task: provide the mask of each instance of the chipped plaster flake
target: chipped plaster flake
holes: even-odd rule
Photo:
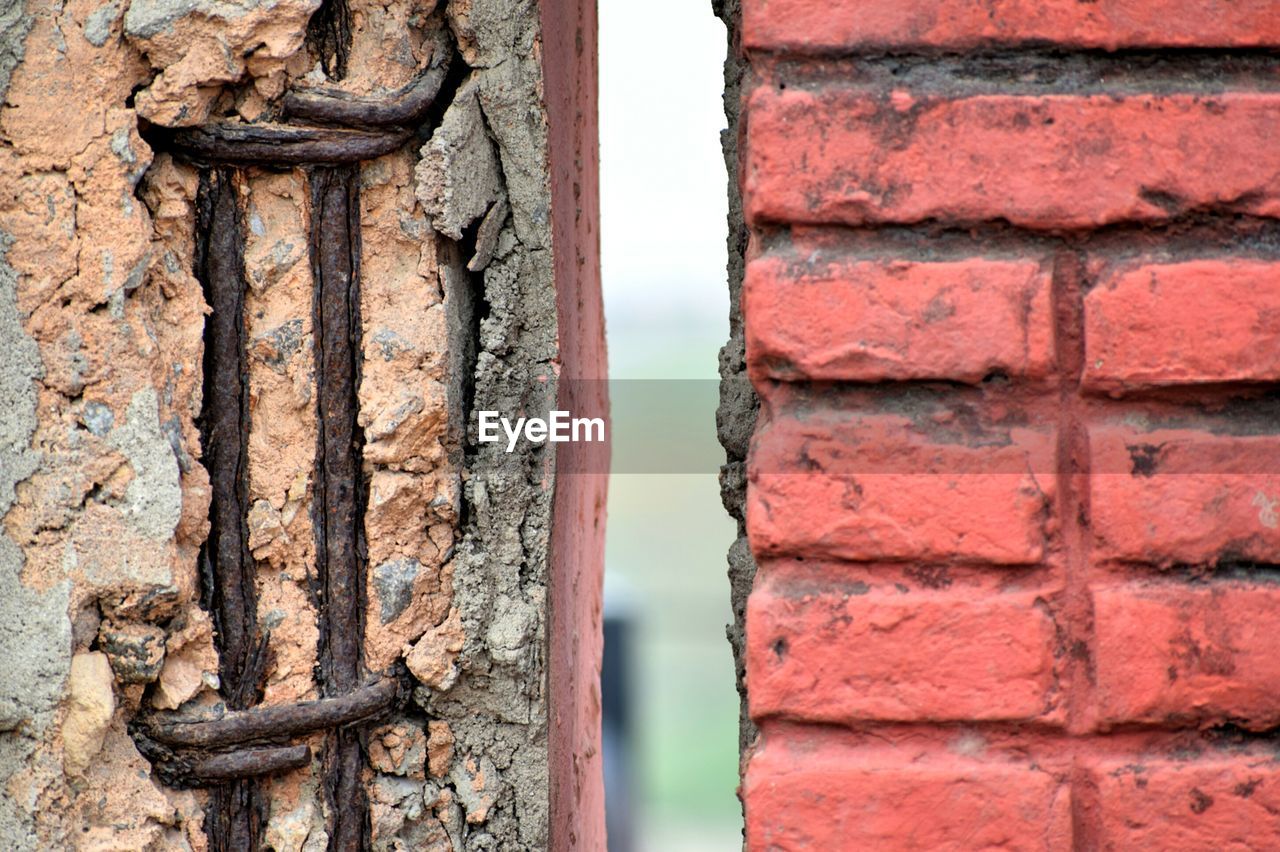
[[[248,75],[264,79],[283,71],[286,63],[303,49],[308,21],[321,3],[317,0],[133,0],[124,17],[124,33],[160,74],[135,100],[140,115],[167,126],[189,126],[205,122],[222,84],[236,82]]]
[[[181,515],[181,493],[178,465],[171,447],[159,424],[157,396],[154,389],[146,386],[134,394],[126,413],[125,422],[113,429],[107,442],[125,456],[135,475],[125,492],[124,513],[139,535],[162,542],[171,538]]]
[[[503,180],[497,154],[486,130],[475,83],[459,90],[439,127],[421,150],[422,158],[416,168],[417,193],[436,230],[455,240],[461,239],[463,230],[482,215],[501,197]]]

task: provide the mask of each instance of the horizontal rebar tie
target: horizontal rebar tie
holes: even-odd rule
[[[399,686],[396,680],[387,678],[344,695],[299,703],[263,706],[241,711],[231,711],[219,718],[194,721],[171,721],[151,719],[148,723],[145,732],[151,739],[166,746],[201,749],[211,749],[253,742],[276,741],[331,728],[337,728],[365,722],[381,715],[395,703]]]

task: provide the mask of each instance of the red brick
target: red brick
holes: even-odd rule
[[[1242,753],[1197,759],[1145,761],[1127,758],[1097,764],[1091,769],[1099,794],[1099,848],[1106,850],[1176,850],[1180,852],[1276,849],[1277,821],[1280,811],[1280,775],[1274,755]]]
[[[1226,259],[1134,266],[1107,273],[1085,297],[1086,359],[1083,381],[1087,388],[1115,392],[1133,388],[1241,381],[1276,381],[1280,375],[1280,265],[1271,262]]]
[[[1095,556],[1104,559],[1161,564],[1210,564],[1225,560],[1280,561],[1280,435],[1224,435],[1184,428],[1139,432],[1123,426],[1101,425],[1092,427],[1090,440],[1091,512]]]
[[[764,852],[791,852],[795,850],[919,850],[961,852],[978,849],[1065,852],[1071,848],[1070,793],[1060,778],[1026,764],[1005,763],[997,759],[976,760],[950,753],[896,753],[888,748],[865,752],[817,733],[786,739],[771,733],[749,761],[743,786],[747,848]]]
[[[1096,697],[1099,720],[1104,727],[1127,723],[1178,724],[1233,721],[1256,730],[1280,724],[1280,587],[1217,580],[1207,585],[1166,583],[1094,589]]]
[[[854,594],[837,589],[817,592],[762,577],[748,600],[746,673],[752,718],[777,716],[795,720],[842,723],[870,720],[904,721],[1019,720],[1054,714],[1058,697],[1054,662],[1055,624],[1033,593],[992,594],[989,590],[922,591]]]
[[[948,379],[975,383],[994,370],[1018,377],[1044,377],[1053,361],[1049,271],[1036,261],[969,259],[951,262],[921,263],[853,259],[805,262],[779,257],[763,257],[748,264],[744,293],[748,365],[756,378],[875,381],[914,379]]]
[[[1097,0],[1087,3],[1076,0],[1003,0],[997,5],[988,0],[860,0],[745,0],[743,7],[743,40],[747,49],[797,51],[827,51],[878,48],[931,47],[959,48],[1046,42],[1078,47],[1113,49],[1124,47],[1242,47],[1280,45],[1280,4],[1272,0],[1237,0],[1207,3],[1188,0]]]
[[[749,462],[747,524],[752,547],[759,556],[797,555],[861,561],[898,561],[975,562],[1011,565],[1038,563],[1044,551],[1046,521],[1054,490],[1054,437],[1050,432],[1021,428],[994,434],[970,434],[954,423],[915,422],[903,416],[866,415],[823,410],[785,414],[757,430]]]
[[[1190,210],[1218,205],[1253,214],[1280,216],[1280,147],[1271,143],[1280,133],[1280,95],[1251,93],[1150,95],[914,97],[902,91],[887,97],[841,88],[775,90],[761,86],[749,98],[745,191],[748,219],[756,224],[768,222],[865,224],[891,222],[1004,220],[1032,228],[1091,227],[1118,221],[1157,221]]]

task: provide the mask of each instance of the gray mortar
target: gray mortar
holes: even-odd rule
[[[107,3],[90,14],[86,21],[83,32],[86,40],[95,47],[102,47],[110,37],[112,26],[120,16],[120,4],[114,1]],[[116,151],[116,143],[113,137],[112,147]]]
[[[50,724],[69,671],[71,656],[71,626],[68,614],[70,584],[64,583],[44,593],[29,589],[22,584],[23,553],[4,531],[0,523],[0,847],[17,850],[34,849],[32,830],[34,803],[14,801],[7,791],[7,782],[35,753],[40,736]],[[24,331],[16,302],[18,275],[5,258],[13,239],[0,232],[0,351],[6,354],[0,362],[0,522],[14,503],[16,486],[37,470],[41,457],[30,446],[36,428],[36,383],[44,373],[36,343]],[[0,28],[0,96],[4,95],[12,65],[6,61],[21,54],[20,43],[30,25],[16,23],[7,16]]]
[[[263,6],[270,8],[276,4],[271,0],[249,0],[245,2],[231,2],[227,0],[132,0],[124,17],[125,34],[134,38],[150,38],[169,29],[179,20],[189,15],[196,14],[209,19],[233,20]]]
[[[69,586],[64,584],[43,593],[26,588],[20,580],[24,554],[3,531],[3,518],[14,503],[16,487],[38,468],[41,456],[30,447],[36,427],[36,382],[44,375],[37,343],[26,334],[16,304],[18,276],[5,259],[13,238],[0,232],[0,351],[5,355],[0,361],[0,626],[0,846],[20,852],[34,848],[33,821],[36,803],[15,801],[8,791],[8,780],[31,761],[43,733],[50,724],[69,671],[71,655],[71,624],[68,616]],[[32,19],[21,1],[0,9],[0,100],[7,91],[12,71],[21,60]]]
[[[541,107],[541,69],[537,50],[539,14],[534,0],[477,0],[450,5],[450,26],[472,71],[424,149],[417,190],[438,233],[455,240],[488,214],[482,274],[469,274],[461,245],[449,242],[442,253],[442,275],[450,320],[451,410],[459,452],[465,456],[465,522],[455,558],[454,601],[460,611],[466,639],[457,682],[444,694],[418,689],[415,697],[432,718],[448,721],[455,736],[455,759],[448,778],[431,784],[450,788],[466,812],[482,806],[471,786],[468,758],[486,775],[485,793],[494,797],[486,820],[474,825],[457,818],[447,823],[455,848],[470,850],[545,849],[549,834],[546,669],[550,530],[553,493],[548,483],[554,460],[552,445],[518,447],[516,452],[476,441],[473,410],[490,409],[509,415],[544,414],[554,407],[556,391],[553,363],[558,354],[556,296],[550,244],[550,195],[545,111]]]
[[[462,54],[469,67],[479,69],[493,69],[511,59],[537,64],[533,46],[539,37],[538,0],[474,0],[467,2],[454,1],[448,9],[450,23]],[[539,67],[531,82],[541,81],[541,71]],[[525,109],[541,102],[536,100],[523,103]]]
[[[0,97],[7,93],[11,72],[22,59],[25,51],[25,39],[32,25],[32,17],[23,1],[19,0],[0,7]]]
[[[123,424],[116,427],[108,437],[108,443],[126,457],[135,475],[125,493],[124,514],[141,536],[164,542],[172,537],[181,515],[181,490],[178,463],[172,447],[159,422],[157,394],[153,388],[147,387],[139,390],[133,395]]]
[[[748,234],[743,214],[738,171],[738,143],[744,128],[740,127],[740,103],[743,80],[748,70],[740,45],[740,0],[712,0],[713,11],[726,25],[728,46],[724,68],[725,87],[724,107],[728,125],[721,137],[728,177],[728,284],[730,293],[729,338],[720,353],[721,393],[716,417],[719,439],[727,454],[720,476],[722,502],[737,524],[737,538],[727,553],[733,621],[725,630],[733,652],[740,703],[740,749],[745,751],[756,738],[757,731],[748,714],[744,656],[745,608],[757,568],[745,534],[746,456],[759,409],[759,400],[747,378],[740,298],[744,273]]]

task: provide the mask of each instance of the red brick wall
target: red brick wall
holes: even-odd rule
[[[740,34],[751,72],[743,91],[741,181],[751,239],[743,297],[748,372],[763,402],[750,455],[746,526],[759,568],[747,607],[746,686],[759,737],[747,752],[743,789],[750,849],[1280,849],[1280,583],[1280,60],[1262,48],[1280,46],[1280,1],[744,0]]]

